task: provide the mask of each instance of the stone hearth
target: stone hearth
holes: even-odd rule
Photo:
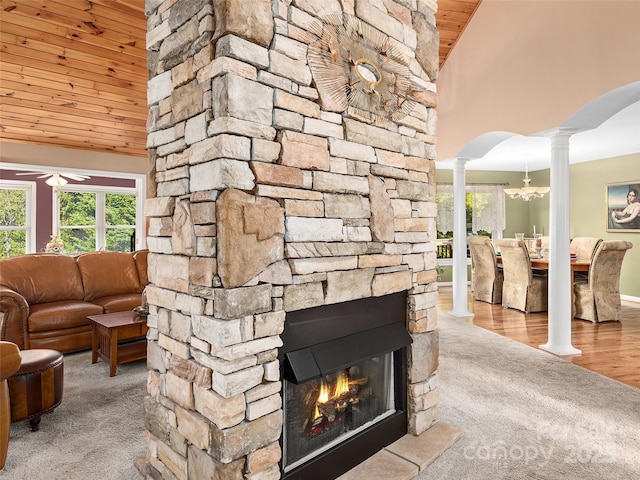
[[[145,209],[148,220],[150,328],[148,354],[149,375],[145,414],[148,439],[147,477],[174,479],[276,479],[281,477],[282,387],[278,355],[287,312],[407,291],[407,327],[413,342],[407,349],[408,434],[419,435],[436,422],[438,400],[437,377],[438,356],[435,233],[435,80],[438,58],[434,0],[146,0],[149,59],[149,147],[151,187]],[[333,61],[353,73],[335,93],[335,78],[324,83],[317,63],[324,54],[331,70]],[[330,35],[341,20],[354,46],[336,46]],[[412,109],[385,111],[408,101]],[[358,63],[370,72],[356,72]],[[352,51],[368,57],[350,58]],[[368,36],[378,42],[372,50]]]

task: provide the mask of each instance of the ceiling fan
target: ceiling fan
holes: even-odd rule
[[[48,171],[41,171],[39,172],[30,172],[16,173],[16,175],[38,175],[37,179],[38,178],[46,178],[48,179],[44,182],[53,187],[60,187],[65,185],[69,182],[64,177],[74,180],[79,181],[83,181],[87,179],[92,178],[90,176],[72,173],[64,173]]]

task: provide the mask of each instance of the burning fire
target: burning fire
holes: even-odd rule
[[[334,397],[338,397],[343,395],[349,392],[349,381],[348,377],[344,372],[340,372],[336,382],[335,393]]]
[[[317,403],[326,403],[329,399],[329,389],[326,383],[325,383],[323,379],[321,383],[320,392],[318,398]]]
[[[360,402],[360,387],[365,385],[368,381],[367,377],[356,379],[351,379],[346,371],[341,371],[336,376],[335,382],[328,382],[322,379],[310,422],[308,423],[309,427],[308,433],[311,435],[316,435],[324,431],[332,425],[343,420],[348,415],[349,407]]]

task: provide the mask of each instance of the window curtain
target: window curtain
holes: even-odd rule
[[[466,190],[472,194],[472,231],[477,232],[483,230],[490,232],[502,232],[505,228],[506,223],[505,216],[505,206],[503,189],[504,185],[478,185],[468,185]]]
[[[436,200],[437,208],[436,227],[439,232],[453,232],[454,225],[453,202],[454,204],[453,185],[449,184],[436,184]]]
[[[471,194],[472,200],[472,232],[483,230],[491,232],[494,237],[500,237],[506,225],[505,214],[505,205],[503,189],[505,185],[470,184],[466,186],[466,192]],[[436,189],[437,216],[436,221],[437,230],[443,232],[453,231],[453,184],[437,184]]]

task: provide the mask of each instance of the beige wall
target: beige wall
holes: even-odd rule
[[[633,248],[626,253],[621,274],[621,291],[623,295],[640,298],[640,281],[638,281],[638,272],[640,265],[640,233],[619,231],[607,233],[606,185],[612,183],[640,181],[640,153],[576,164],[570,166],[570,236],[593,236],[609,240],[627,240],[634,244]],[[504,233],[504,237],[512,237],[517,230],[530,234],[534,223],[538,232],[549,233],[549,196],[529,202],[506,199],[507,228]],[[521,183],[522,173],[504,172],[466,171],[466,183],[496,183],[509,181],[513,184]],[[549,185],[549,169],[531,173],[532,185]],[[452,170],[437,170],[436,180],[440,183],[452,183]]]
[[[40,145],[15,143],[11,142],[0,142],[0,162],[14,163],[56,168],[68,168],[86,170],[97,170],[111,172],[132,173],[146,175],[148,167],[148,158],[126,156],[117,154],[112,154],[75,149],[60,148]]]
[[[437,82],[439,91],[438,160],[452,158],[473,138],[490,131],[508,131],[523,134],[537,133],[557,126],[594,99],[614,89],[636,81],[640,78],[640,56],[637,49],[640,44],[640,1],[617,0],[597,1],[567,1],[483,0],[470,23],[443,67]]]

